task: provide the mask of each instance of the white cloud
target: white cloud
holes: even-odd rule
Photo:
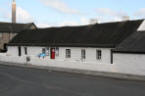
[[[42,22],[38,22],[34,23],[38,26],[37,27],[41,28],[54,27],[68,26],[75,26],[80,25],[80,23],[76,21],[64,21],[60,23],[53,25],[55,24],[50,24]]]
[[[24,9],[20,7],[17,7],[17,13],[16,11],[17,15],[16,14],[17,18],[17,22],[24,22],[22,23],[29,22],[33,22],[33,19],[31,15]]]
[[[66,3],[61,0],[40,0],[44,5],[49,6],[57,10],[58,11],[69,14],[80,14],[80,12],[76,10],[69,7]]]
[[[83,16],[80,20],[80,21],[82,25],[89,24],[90,22],[90,20],[84,17]]]
[[[86,25],[90,23],[90,20],[84,17],[82,17],[82,19],[81,17],[79,21],[71,20],[70,22],[70,20],[62,22],[63,23],[58,24],[58,26],[75,26],[82,25]]]
[[[120,11],[115,11],[111,9],[107,8],[99,8],[96,10],[98,14],[111,16],[118,17],[126,16],[128,15],[124,12]]]
[[[57,25],[60,26],[75,26],[80,24],[76,21],[65,21]]]
[[[16,19],[17,23],[21,23],[34,22],[34,21],[32,17],[29,13],[29,12],[22,8],[18,6],[17,5],[16,14]],[[10,13],[12,12],[7,12],[6,14],[5,12],[5,17],[6,17],[10,19],[12,18],[12,17]]]
[[[0,12],[1,18],[6,18],[4,19],[11,18],[8,16],[10,16],[9,12],[6,10],[2,8],[0,8]]]
[[[73,26],[86,25],[90,23],[90,20],[84,17],[82,17],[82,19],[81,17],[79,21],[75,20],[69,20],[63,21],[60,23],[55,24],[57,23],[54,24],[50,24],[46,22],[41,22],[37,21],[36,24],[39,28],[53,27],[57,27],[66,26]]]
[[[36,23],[37,27],[42,28],[51,27],[52,25],[45,23],[41,23],[43,22],[39,23]]]
[[[115,11],[111,9],[107,8],[98,8],[96,11],[97,15],[98,15],[101,22],[102,22],[106,21],[104,22],[109,21],[121,21],[121,20],[126,18],[123,18],[128,16],[127,13],[126,13],[122,11]]]
[[[142,8],[140,9],[134,13],[134,16],[138,17],[142,17],[145,18],[145,8]]]

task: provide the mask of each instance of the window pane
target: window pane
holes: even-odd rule
[[[50,48],[48,46],[46,49],[46,55],[49,56],[50,56]]]
[[[70,49],[66,49],[66,58],[71,58],[71,50]]]
[[[42,53],[46,54],[44,53],[46,53],[46,49],[44,47],[42,50]]]
[[[81,52],[81,58],[84,59],[86,58],[86,53],[85,49],[82,49]]]
[[[56,56],[59,56],[59,48],[57,46],[55,49],[56,54],[55,52]]]
[[[27,47],[24,47],[25,55],[27,55]]]
[[[100,50],[96,50],[96,56],[98,60],[100,60],[102,55],[102,51]]]

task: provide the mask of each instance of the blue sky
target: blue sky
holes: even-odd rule
[[[89,24],[91,20],[96,20],[99,22],[118,21],[122,20],[123,17],[128,17],[131,19],[140,19],[145,18],[145,8],[144,3],[145,5],[145,0],[16,0],[17,8],[17,22],[22,23],[33,22],[37,24],[37,25],[41,27],[56,26],[76,25],[78,25]],[[11,4],[12,0],[0,0],[0,21],[5,22],[11,22]]]

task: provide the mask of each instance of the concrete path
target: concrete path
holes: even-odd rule
[[[0,96],[145,96],[145,82],[139,81],[134,81],[117,79],[107,78],[92,76],[88,76],[84,75],[74,74],[59,72],[51,72],[47,70],[42,70],[36,69],[15,67],[0,65]]]

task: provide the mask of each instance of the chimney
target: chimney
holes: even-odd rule
[[[90,19],[90,24],[94,24],[98,23],[98,20],[96,19]]]
[[[131,20],[130,19],[130,17],[128,16],[122,16],[122,20],[125,21]]]
[[[13,0],[12,5],[12,23],[16,23],[16,4],[15,0]]]

